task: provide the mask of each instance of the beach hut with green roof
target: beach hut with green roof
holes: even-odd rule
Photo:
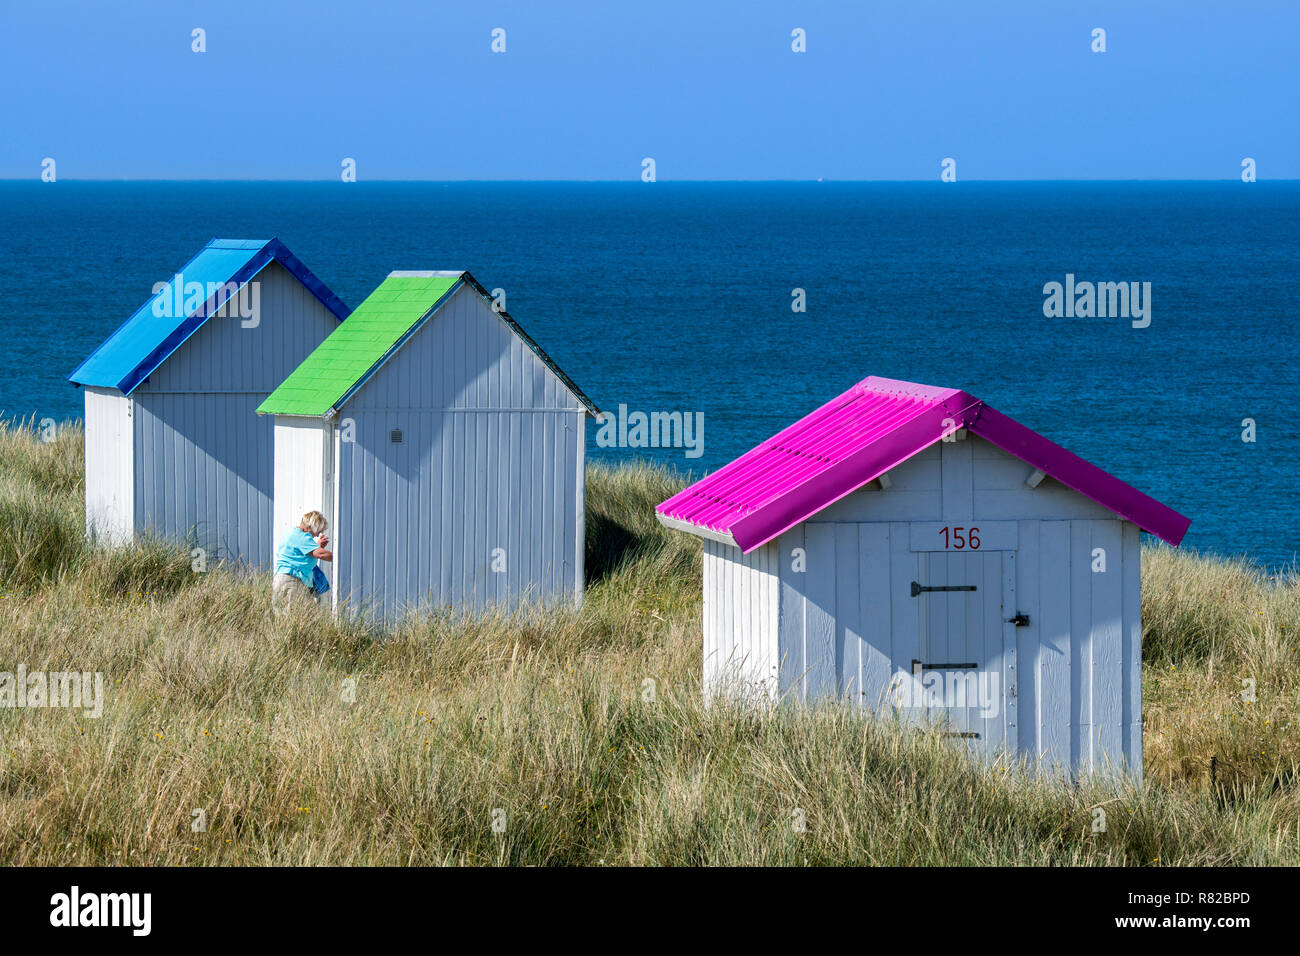
[[[333,605],[372,618],[393,619],[413,609],[443,606],[470,608],[581,599],[583,591],[585,419],[599,409],[468,272],[394,272],[268,396],[257,413],[274,417],[274,521],[276,537],[309,510],[320,510],[329,520],[334,562],[328,567]]]

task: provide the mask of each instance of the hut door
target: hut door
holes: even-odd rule
[[[912,675],[924,693],[924,712],[931,721],[944,725],[944,731],[971,741],[981,751],[990,752],[1004,743],[1004,688],[1003,552],[918,552],[918,579],[910,583],[910,599],[918,602],[919,634],[919,658],[912,660]]]

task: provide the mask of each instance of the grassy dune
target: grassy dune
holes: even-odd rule
[[[308,610],[276,621],[267,612],[269,576],[191,572],[186,554],[152,542],[108,555],[82,544],[82,433],[73,425],[41,444],[30,430],[0,427],[0,670],[93,670],[106,674],[104,717],[95,721],[63,709],[0,710],[0,864],[1300,864],[1300,738],[1297,734],[1300,587],[1268,581],[1247,566],[1154,548],[1144,554],[1146,785],[1031,780],[1013,768],[976,766],[937,737],[874,722],[833,707],[754,710],[700,706],[700,548],[695,540],[659,528],[651,509],[676,487],[672,475],[645,467],[588,467],[588,593],[584,608],[477,617],[433,616],[380,633]],[[1255,678],[1256,703],[1242,701],[1242,678]],[[1107,813],[1105,832],[1091,832],[1097,806]],[[201,808],[207,830],[190,825]]]

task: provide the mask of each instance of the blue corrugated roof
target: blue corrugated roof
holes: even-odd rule
[[[235,292],[272,261],[276,261],[313,293],[331,313],[341,320],[350,315],[350,309],[277,239],[263,240],[213,239],[174,276],[164,289],[151,297],[68,377],[76,385],[115,388],[128,395],[213,315],[230,296],[231,282]],[[206,288],[211,284],[225,287],[187,314],[175,314],[175,308],[158,308],[164,315],[155,314],[154,302],[174,303],[179,282],[182,302],[186,285],[197,282]]]

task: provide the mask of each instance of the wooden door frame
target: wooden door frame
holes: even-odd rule
[[[1003,733],[1000,748],[1011,756],[1019,752],[1017,627],[1012,619],[1019,613],[1017,606],[1017,569],[1018,541],[1014,536],[1003,545],[971,550],[933,548],[919,549],[913,543],[911,553],[915,561],[916,581],[928,576],[926,557],[934,553],[1001,554],[1001,590],[998,608],[1002,627],[1002,654],[999,674]],[[895,591],[894,600],[918,600],[915,611],[917,658],[924,658],[923,644],[927,637],[925,606],[916,598]],[[991,670],[992,661],[983,661],[981,669]],[[908,529],[910,542],[917,541],[913,529]],[[927,522],[926,526],[939,523]]]

